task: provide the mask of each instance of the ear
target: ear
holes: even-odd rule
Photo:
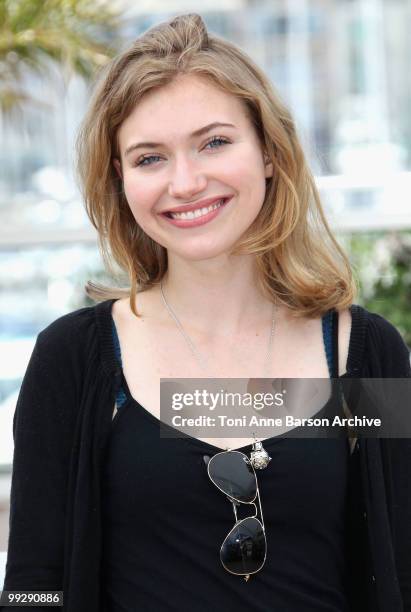
[[[122,180],[123,176],[122,178],[121,162],[117,158],[113,158],[113,164],[118,175],[121,180]]]
[[[265,178],[269,178],[273,176],[274,172],[274,168],[273,164],[267,154],[265,152],[264,156],[265,172]]]

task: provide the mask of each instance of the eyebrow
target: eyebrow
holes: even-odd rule
[[[202,135],[218,127],[228,127],[235,128],[236,126],[230,123],[217,122],[213,122],[191,133],[189,137],[197,137]],[[163,143],[149,142],[141,142],[130,145],[125,152],[125,156],[128,156],[129,154],[137,149],[144,148],[156,148],[162,146],[164,146]]]

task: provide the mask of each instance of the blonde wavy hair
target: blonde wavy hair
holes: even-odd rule
[[[275,167],[273,177],[267,180],[265,200],[257,218],[235,246],[231,254],[253,254],[256,258],[260,287],[265,295],[287,306],[298,316],[314,317],[321,316],[330,309],[342,309],[351,305],[355,294],[355,285],[348,259],[334,237],[326,221],[314,179],[307,165],[291,115],[260,68],[237,46],[215,35],[209,34],[201,17],[196,14],[186,14],[151,28],[106,67],[97,85],[77,139],[78,164],[77,168],[88,216],[98,232],[100,249],[106,269],[114,274],[113,259],[128,277],[131,285],[127,288],[108,287],[88,281],[85,292],[95,301],[129,296],[131,310],[137,317],[136,297],[138,291],[143,291],[159,283],[167,270],[167,250],[147,235],[135,221],[124,194],[122,183],[113,166],[113,159],[119,157],[117,135],[120,126],[147,92],[170,83],[177,75],[190,73],[204,77],[224,91],[242,100],[251,118],[264,150]]]

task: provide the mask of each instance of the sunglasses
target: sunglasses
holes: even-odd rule
[[[224,493],[232,504],[236,523],[225,539],[220,550],[220,559],[223,566],[230,573],[242,576],[247,582],[251,575],[261,570],[265,562],[267,549],[267,545],[261,503],[256,475],[249,458],[242,452],[233,450],[219,452],[210,458],[207,465],[208,475],[213,484]],[[243,504],[254,505],[255,515],[239,520],[237,516],[237,507]],[[257,517],[256,497],[258,499],[261,521]]]

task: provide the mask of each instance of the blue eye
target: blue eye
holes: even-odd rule
[[[138,166],[144,166],[151,165],[151,162],[146,164],[145,162],[149,160],[154,160],[152,159],[159,160],[160,158],[160,157],[156,155],[151,155],[149,156],[143,157],[143,158],[135,164]]]
[[[218,148],[222,145],[227,144],[229,144],[229,141],[223,138],[219,137],[213,137],[212,140],[209,141],[206,146],[211,145],[217,145],[217,147],[213,146],[210,148]]]

